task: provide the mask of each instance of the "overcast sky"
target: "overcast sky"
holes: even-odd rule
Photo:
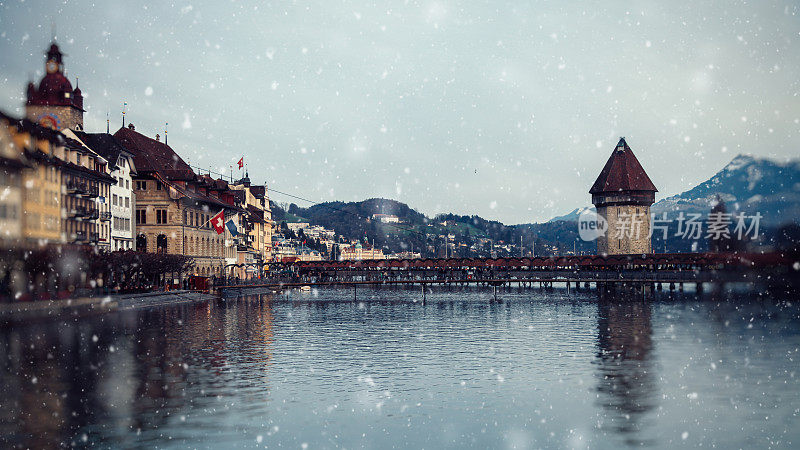
[[[687,190],[715,173],[740,152],[782,159],[800,156],[800,3],[796,1],[642,1],[638,2],[410,1],[153,2],[27,1],[0,0],[0,109],[21,116],[26,81],[44,73],[43,55],[54,23],[70,80],[79,77],[85,99],[87,131],[105,131],[107,111],[112,117],[112,131],[120,126],[122,102],[129,102],[128,119],[143,133],[154,137],[169,122],[169,144],[189,163],[225,172],[243,155],[252,179],[278,190],[317,201],[386,197],[402,201],[430,215],[440,212],[475,214],[509,223],[539,222],[591,202],[587,192],[620,136],[624,136],[660,191],[658,199]],[[274,201],[293,200],[273,192]]]

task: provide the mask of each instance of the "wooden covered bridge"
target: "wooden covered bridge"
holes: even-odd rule
[[[258,287],[283,287],[302,286],[398,284],[508,286],[530,287],[535,286],[552,287],[554,283],[562,283],[566,285],[608,287],[637,284],[658,288],[665,284],[670,288],[682,289],[684,284],[694,284],[701,291],[704,283],[797,283],[800,266],[797,258],[778,253],[676,253],[671,254],[619,255],[600,256],[596,255],[516,258],[395,259],[351,261],[308,261],[272,265],[268,277],[224,286],[223,289],[244,289]]]

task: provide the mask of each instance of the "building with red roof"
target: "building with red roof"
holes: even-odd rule
[[[135,211],[136,251],[187,255],[195,259],[194,274],[202,276],[215,276],[231,275],[229,265],[236,262],[237,237],[230,234],[227,229],[223,234],[217,234],[210,220],[222,210],[226,220],[245,211],[235,204],[234,193],[226,181],[205,175],[199,175],[165,142],[161,141],[159,135],[154,139],[137,132],[133,123],[114,132],[114,137],[132,154],[136,172],[133,178],[136,201]]]

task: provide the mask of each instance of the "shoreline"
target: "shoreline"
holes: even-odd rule
[[[134,294],[111,295],[99,297],[86,297],[71,299],[8,303],[0,304],[0,324],[7,325],[39,319],[61,319],[89,315],[175,305],[190,303],[200,303],[219,298],[215,295],[199,292],[179,290],[175,291],[163,291]]]

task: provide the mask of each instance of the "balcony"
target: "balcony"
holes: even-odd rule
[[[76,242],[86,242],[87,240],[87,236],[86,232],[82,231],[77,231],[74,236],[73,241]]]
[[[88,192],[88,188],[86,184],[73,180],[67,181],[66,187],[67,193],[72,195],[81,196]]]
[[[96,186],[88,186],[86,190],[82,195],[86,198],[93,198],[98,196],[99,194],[99,188]]]
[[[99,233],[94,232],[90,232],[92,233],[89,233],[89,242],[95,244],[99,242]]]
[[[101,221],[107,222],[111,220],[112,216],[111,212],[106,212],[108,211],[104,212],[101,212],[99,217]]]
[[[88,211],[84,208],[80,207],[74,207],[68,211],[68,216],[73,219],[79,219],[88,215]]]
[[[93,221],[99,219],[100,215],[98,211],[94,210],[92,211],[88,211],[84,217],[83,218],[84,221]]]

